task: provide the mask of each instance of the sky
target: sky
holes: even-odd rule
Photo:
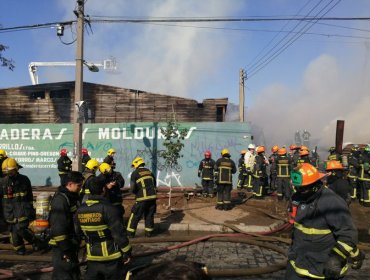
[[[370,21],[321,21],[315,22],[299,21],[259,21],[255,22],[220,22],[153,24],[117,23],[91,23],[91,28],[85,28],[84,57],[87,62],[102,63],[104,59],[115,58],[118,68],[114,73],[102,70],[98,74],[84,70],[84,81],[190,98],[200,102],[204,99],[228,97],[230,103],[239,104],[239,70],[245,69],[247,76],[245,87],[246,120],[261,132],[256,144],[275,145],[289,145],[294,139],[294,132],[306,129],[311,133],[312,145],[317,145],[324,150],[335,144],[335,129],[337,120],[345,120],[344,142],[359,143],[370,143],[369,109],[370,105]],[[370,17],[370,1],[366,0],[153,0],[86,0],[84,13],[94,19],[101,17],[123,18],[162,17],[220,17],[227,18],[315,16],[335,17]],[[0,43],[9,47],[2,55],[15,60],[14,72],[0,67],[0,88],[18,87],[31,84],[28,69],[29,62],[54,62],[75,61],[76,43],[70,44],[76,37],[75,26],[65,28],[64,37],[58,38],[55,27],[13,32],[0,32]],[[52,22],[74,20],[75,0],[0,0],[1,11],[0,24],[3,28]],[[38,67],[39,83],[70,81],[75,79],[74,67]]]

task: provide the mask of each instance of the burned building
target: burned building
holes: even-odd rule
[[[84,83],[84,92],[83,117],[86,123],[108,123],[131,122],[165,122],[175,111],[177,121],[182,122],[224,122],[228,99],[224,98],[218,99],[206,99],[200,104],[196,100],[129,89],[91,83]],[[74,98],[75,82],[59,82],[19,87],[0,89],[0,93],[2,100],[2,113],[0,117],[0,123],[73,123],[74,109]]]

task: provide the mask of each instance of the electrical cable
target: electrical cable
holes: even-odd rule
[[[310,29],[315,23],[313,23],[305,29],[303,33],[298,35],[298,36],[293,37],[286,43],[276,52],[267,60],[266,60],[257,67],[255,67],[255,70],[250,73],[248,78],[251,78],[264,68],[272,61],[277,57],[290,46],[297,40],[302,36],[304,35],[306,31]],[[338,0],[329,10],[325,12],[323,16],[324,16],[329,12],[342,1],[340,0]],[[335,0],[332,0],[329,4],[324,7],[325,8],[331,3]],[[306,26],[305,24],[304,29]]]

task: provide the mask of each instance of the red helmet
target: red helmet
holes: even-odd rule
[[[64,148],[60,150],[60,156],[66,156],[68,152],[67,149]]]
[[[295,150],[300,148],[296,145],[294,144],[293,144],[289,146],[290,151],[291,150]]]
[[[208,149],[204,154],[205,158],[211,158],[212,155],[210,151]]]
[[[81,152],[83,156],[84,155],[88,155],[88,150],[86,148],[82,148]]]
[[[274,145],[273,147],[272,145],[271,152],[273,153],[277,152],[279,149],[280,148],[276,145]]]

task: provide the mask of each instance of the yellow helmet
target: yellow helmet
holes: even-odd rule
[[[2,164],[2,172],[5,173],[9,172],[10,171],[15,169],[18,170],[18,165],[15,159],[11,158],[8,158],[4,160]]]
[[[91,159],[86,163],[85,167],[95,172],[98,168],[99,166],[99,162],[95,159]]]
[[[7,156],[6,151],[2,149],[0,149],[0,158],[3,158]]]
[[[107,151],[107,155],[111,156],[112,155],[116,153],[115,149],[112,148]]]
[[[144,159],[140,157],[136,157],[132,162],[132,163],[131,167],[138,168],[141,164],[145,164],[144,160],[142,160]]]
[[[107,163],[102,163],[101,165],[100,163],[99,170],[102,174],[106,174],[111,172],[111,166]]]
[[[228,149],[223,149],[221,152],[222,157],[223,156],[227,154],[231,154],[230,153]]]

